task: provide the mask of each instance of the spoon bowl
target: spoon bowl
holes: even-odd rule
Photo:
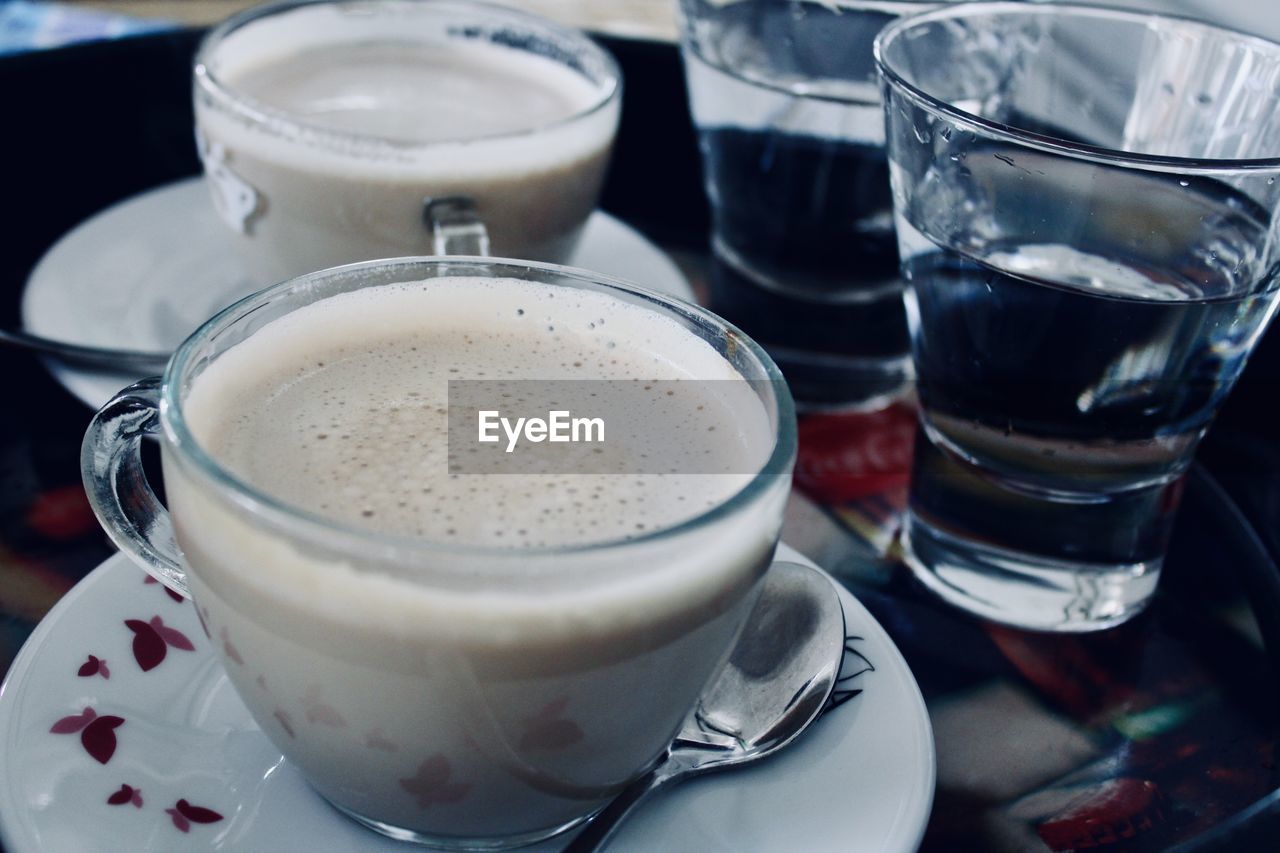
[[[758,761],[791,743],[819,716],[834,689],[843,657],[845,637],[844,615],[834,584],[821,571],[800,563],[779,561],[770,566],[756,604],[728,660],[707,687],[664,756],[654,768],[630,784],[589,823],[565,849],[565,853],[581,853],[603,849],[630,811],[655,791],[696,775]]]

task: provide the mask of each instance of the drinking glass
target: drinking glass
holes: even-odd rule
[[[904,541],[906,560],[918,578],[949,602],[990,619],[1032,629],[1084,632],[1117,624],[1140,612],[1156,589],[1181,491],[1195,449],[1276,309],[1280,178],[1280,45],[1202,23],[1127,11],[1053,4],[980,3],[943,8],[889,26],[877,39],[899,247],[908,288],[906,305],[921,408]]]
[[[798,400],[810,407],[874,406],[903,391],[911,372],[886,157],[884,125],[871,47],[876,34],[896,17],[937,5],[903,0],[735,0],[680,0],[682,43],[692,117],[699,133],[706,189],[713,211],[711,307],[758,339],[778,362]]]

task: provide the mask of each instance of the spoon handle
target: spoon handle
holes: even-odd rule
[[[169,358],[167,354],[93,347],[62,342],[19,331],[0,327],[0,346],[10,346],[52,356],[74,366],[129,374],[148,375],[162,373]]]
[[[675,756],[671,756],[654,768],[631,783],[585,826],[583,830],[565,847],[563,853],[590,853],[604,849],[618,828],[633,809],[669,781],[682,775],[684,769]]]

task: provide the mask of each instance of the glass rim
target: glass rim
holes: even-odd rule
[[[702,40],[694,35],[696,16],[688,14],[685,7],[689,0],[677,0],[679,43],[681,51],[691,53],[720,72],[739,81],[793,98],[814,102],[844,105],[879,106],[880,99],[876,90],[874,74],[856,83],[870,87],[871,99],[862,93],[848,94],[806,89],[802,91],[763,75],[746,74],[736,63],[718,61],[699,48]],[[896,20],[938,7],[940,0],[784,0],[790,5],[820,6],[845,12],[875,12],[891,16]]]
[[[876,37],[873,47],[874,60],[883,83],[893,87],[924,109],[944,115],[959,123],[972,126],[993,137],[1050,153],[1117,166],[1145,167],[1158,170],[1208,174],[1228,172],[1280,170],[1280,153],[1273,157],[1217,159],[1150,154],[1068,141],[973,114],[927,92],[909,81],[889,64],[885,57],[888,46],[914,28],[940,21],[1002,16],[1031,16],[1062,19],[1074,17],[1141,24],[1164,23],[1207,33],[1217,33],[1264,49],[1280,58],[1280,43],[1233,28],[1178,15],[1146,12],[1101,5],[1096,6],[1073,3],[1032,3],[995,0],[991,2],[967,2],[948,5],[891,22]]]
[[[160,395],[160,417],[163,437],[183,462],[193,463],[199,473],[230,504],[275,526],[343,553],[470,557],[485,557],[508,560],[589,554],[654,543],[707,527],[749,506],[766,493],[777,477],[788,475],[796,454],[798,441],[794,402],[779,368],[758,343],[727,321],[701,307],[669,295],[606,274],[549,263],[475,256],[415,256],[359,262],[326,269],[289,279],[245,297],[209,318],[176,349],[163,374]],[[559,546],[520,547],[456,544],[418,536],[382,533],[307,511],[270,495],[244,481],[214,459],[192,435],[183,412],[179,391],[197,350],[226,329],[263,308],[280,296],[306,289],[323,280],[353,277],[367,270],[461,267],[488,268],[475,274],[503,277],[503,272],[538,272],[643,299],[646,310],[660,310],[726,335],[735,347],[746,349],[772,391],[777,420],[770,456],[745,484],[717,504],[679,522],[634,536]],[[577,286],[544,282],[553,286]]]
[[[193,59],[192,72],[195,85],[237,116],[271,128],[294,141],[304,134],[307,140],[359,154],[376,154],[378,150],[399,154],[433,151],[448,147],[529,137],[579,122],[602,111],[620,99],[622,88],[622,72],[613,56],[581,30],[517,9],[481,0],[281,0],[242,10],[219,23],[202,37]],[[251,98],[225,82],[211,70],[209,63],[221,43],[241,29],[262,20],[302,9],[325,6],[350,8],[386,6],[429,11],[434,10],[478,11],[521,25],[566,38],[582,51],[598,60],[605,71],[605,80],[598,82],[587,78],[598,91],[591,103],[569,115],[528,128],[425,142],[401,139],[329,127],[303,120],[287,110],[279,109]]]

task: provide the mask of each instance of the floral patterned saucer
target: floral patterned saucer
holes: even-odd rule
[[[9,853],[95,853],[99,851],[300,851],[401,851],[415,849],[362,829],[321,801],[258,729],[228,681],[191,604],[153,581],[125,557],[116,554],[83,580],[49,613],[27,642],[0,690],[0,838]],[[826,715],[794,747],[758,765],[695,780],[655,798],[628,821],[611,847],[612,851],[861,851],[913,850],[922,837],[932,801],[935,771],[932,734],[920,692],[900,654],[875,620],[851,595],[841,590],[849,636],[839,691]],[[804,559],[783,545],[779,558]],[[560,845],[548,842],[534,850],[554,851]]]

